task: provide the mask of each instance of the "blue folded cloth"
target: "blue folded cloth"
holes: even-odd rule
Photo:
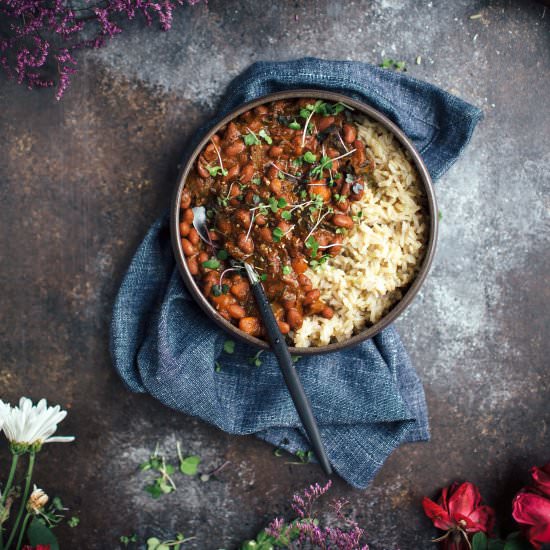
[[[228,335],[211,322],[188,294],[177,270],[171,248],[168,216],[164,216],[152,226],[136,253],[125,276],[115,303],[111,331],[111,351],[115,367],[129,389],[136,392],[147,392],[169,407],[186,414],[196,416],[232,434],[251,434],[292,452],[310,448],[274,357],[269,351],[261,355],[261,367],[252,366],[249,360],[258,350],[237,343],[233,354],[222,351]],[[423,388],[395,329],[389,327],[372,339],[344,352],[302,358],[297,364],[298,372],[312,404],[329,458],[336,472],[353,486],[365,488],[392,451],[401,443],[429,439],[427,410]],[[307,58],[288,62],[260,62],[253,65],[230,84],[215,121],[242,103],[272,92],[293,88],[315,88],[341,92],[372,105],[393,120],[417,146],[434,180],[451,166],[467,143],[481,115],[480,110],[434,86],[403,75],[362,63],[331,61]]]

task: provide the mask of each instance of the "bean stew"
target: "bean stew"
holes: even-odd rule
[[[358,139],[352,109],[343,103],[334,103],[308,98],[277,101],[261,105],[238,116],[217,132],[199,154],[181,192],[179,227],[182,248],[189,270],[201,290],[218,313],[247,334],[265,339],[265,334],[242,264],[247,261],[257,270],[283,335],[301,328],[305,316],[318,315],[330,319],[335,312],[320,299],[320,294],[305,273],[309,269],[315,269],[341,252],[346,233],[361,219],[350,211],[351,204],[362,197],[373,162],[365,144]],[[193,208],[200,206],[206,210],[208,234],[199,234],[194,224]]]

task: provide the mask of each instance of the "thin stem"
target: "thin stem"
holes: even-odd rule
[[[5,487],[4,492],[2,495],[1,505],[4,506],[6,501],[12,485],[16,470],[17,465],[19,458],[19,454],[13,454],[11,466],[8,478]]]
[[[0,510],[4,507],[11,489],[15,475],[16,470],[19,458],[19,454],[12,454],[12,461],[8,477],[0,503]],[[0,550],[3,550],[4,546],[3,529],[2,525],[0,523]]]
[[[22,543],[24,534],[26,531],[27,525],[29,520],[31,516],[31,514],[27,513],[24,519],[23,524],[20,531],[16,547],[16,550],[20,550]]]
[[[12,531],[6,545],[6,550],[10,550],[9,549],[15,537],[18,528],[22,518],[25,511],[30,489],[30,487],[35,460],[36,454],[34,450],[29,453],[29,462],[26,475],[25,483],[25,487],[22,500],[20,506],[16,520],[13,526]]]

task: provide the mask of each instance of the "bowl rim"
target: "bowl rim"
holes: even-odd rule
[[[398,318],[407,308],[416,296],[427,277],[434,258],[438,231],[438,211],[433,182],[426,166],[415,146],[400,128],[385,115],[364,101],[355,99],[345,94],[314,88],[309,89],[290,89],[267,94],[245,103],[232,110],[206,131],[200,140],[184,158],[173,194],[170,212],[170,228],[172,247],[178,268],[186,287],[195,301],[211,320],[237,340],[257,348],[270,350],[269,343],[245,333],[219,315],[202,293],[188,270],[179,235],[179,213],[180,197],[183,190],[189,173],[196,159],[213,134],[232,120],[247,111],[263,104],[285,99],[296,99],[307,97],[345,103],[381,124],[394,134],[402,146],[408,151],[419,174],[426,196],[430,219],[427,247],[419,271],[403,296],[378,322],[364,329],[347,340],[322,346],[313,346],[305,348],[289,346],[290,353],[294,355],[317,355],[341,351],[355,346],[364,341],[374,337]]]

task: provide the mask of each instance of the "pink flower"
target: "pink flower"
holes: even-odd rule
[[[424,511],[438,529],[446,531],[445,535],[436,540],[445,541],[444,546],[449,549],[469,548],[469,536],[481,531],[490,534],[494,524],[494,510],[488,506],[481,504],[481,498],[478,488],[470,482],[459,484],[455,482],[449,487],[443,489],[437,503],[424,496],[423,503]]]
[[[535,549],[540,549],[542,544],[550,543],[550,462],[542,467],[532,467],[531,473],[535,486],[522,489],[515,497],[512,506],[513,510],[512,514],[514,518],[522,527],[524,534]]]

